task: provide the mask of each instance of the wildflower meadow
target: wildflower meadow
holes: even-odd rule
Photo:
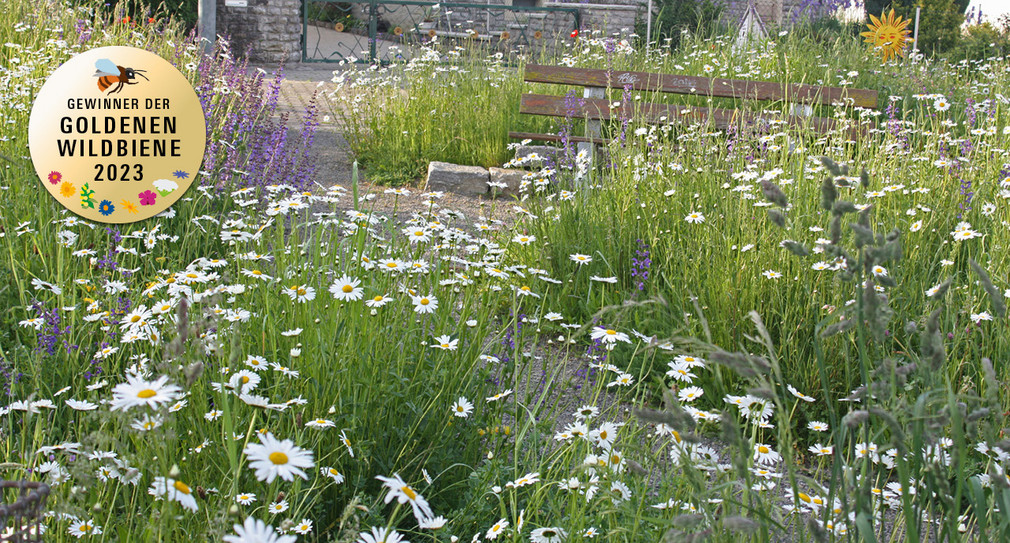
[[[1001,57],[958,62],[879,54],[858,36],[816,34],[799,27],[736,47],[733,36],[685,35],[677,48],[591,32],[559,37],[555,64],[874,89],[881,94],[877,110],[819,105],[817,112],[840,126],[824,134],[779,122],[751,130],[719,130],[703,122],[646,124],[633,114],[603,128],[609,142],[593,158],[569,145],[556,156],[517,154],[508,130],[545,130],[580,136],[585,120],[528,118],[517,114],[522,92],[582,93],[580,89],[522,82],[523,64],[547,58],[430,41],[401,65],[340,65],[296,119],[278,107],[285,67],[256,68],[221,39],[212,51],[160,14],[126,19],[118,6],[8,0],[0,8],[0,150],[0,479],[42,481],[52,488],[39,530],[44,541],[408,542],[503,541],[979,541],[1010,541],[1010,443],[1003,424],[1010,407],[1006,300],[1010,295],[1010,96],[1010,61]],[[176,172],[194,183],[184,198],[153,219],[121,226],[85,222],[44,194],[27,152],[27,123],[34,96],[52,70],[79,51],[109,45],[128,45],[156,52],[184,73],[198,94],[207,119],[207,147],[201,170]],[[431,160],[525,169],[520,192],[461,210],[416,182]],[[322,122],[337,123],[371,184],[337,184],[318,176],[311,148]],[[605,92],[612,102],[705,104],[705,97],[671,98],[615,87]],[[376,209],[376,192],[394,203],[392,211]],[[55,171],[48,183],[81,183]]]

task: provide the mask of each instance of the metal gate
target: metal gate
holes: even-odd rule
[[[369,0],[303,0],[302,62],[333,62],[386,63],[407,61],[433,41],[443,45],[481,48],[491,53],[513,54],[552,51],[559,38],[569,38],[580,26],[580,10],[574,7],[553,7],[445,2],[438,3],[406,0],[389,1]]]

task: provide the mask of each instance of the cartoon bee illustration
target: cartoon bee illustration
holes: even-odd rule
[[[138,75],[149,81],[147,77],[142,74],[146,71],[142,70],[119,66],[108,59],[101,59],[95,62],[96,70],[94,76],[98,78],[98,88],[103,92],[114,85],[115,87],[110,94],[113,94],[121,91],[125,85],[133,85],[138,83],[134,80]]]

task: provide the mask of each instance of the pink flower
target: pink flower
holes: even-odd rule
[[[138,194],[141,205],[145,206],[150,205],[155,205],[157,196],[157,194],[150,190],[148,190]]]

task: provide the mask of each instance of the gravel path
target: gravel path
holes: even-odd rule
[[[315,63],[298,63],[285,68],[277,111],[278,114],[288,113],[289,129],[300,130],[302,117],[316,92],[320,100],[325,99],[323,93],[330,85],[334,70],[344,69],[337,64]],[[337,184],[351,190],[352,164],[354,159],[349,145],[336,123],[331,120],[319,125],[310,153],[316,159],[316,179],[324,188]],[[492,218],[510,223],[514,217],[511,200],[501,199],[496,201],[447,193],[439,201],[440,208],[463,212],[469,221],[475,222],[481,217]],[[359,194],[373,199],[364,206],[380,213],[392,214],[395,205],[399,219],[409,218],[412,213],[427,211],[428,207],[422,203],[423,198],[413,196],[396,200],[393,196],[384,194],[385,187],[368,184],[367,171],[359,170]],[[416,186],[408,188],[414,196],[425,191],[422,178]],[[260,66],[270,74],[276,67]]]

